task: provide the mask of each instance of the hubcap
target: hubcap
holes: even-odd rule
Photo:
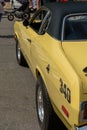
[[[44,118],[44,110],[43,97],[42,90],[40,86],[38,89],[38,96],[37,94],[38,98],[37,96],[38,108],[38,113],[40,121],[43,122]]]

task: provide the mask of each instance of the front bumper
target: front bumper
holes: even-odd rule
[[[87,124],[86,126],[78,127],[77,126],[75,130],[87,130]]]

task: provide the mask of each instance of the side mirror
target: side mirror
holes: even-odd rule
[[[29,22],[26,18],[23,22],[23,24],[26,28],[29,24]]]

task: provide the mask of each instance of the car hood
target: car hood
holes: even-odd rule
[[[78,42],[63,42],[62,45],[64,52],[67,58],[77,73],[81,79],[83,84],[83,93],[87,94],[87,41],[80,41]]]

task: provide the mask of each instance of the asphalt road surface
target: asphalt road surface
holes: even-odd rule
[[[8,21],[7,18],[4,17],[1,22],[0,25],[0,130],[40,130],[38,123],[35,106],[35,80],[30,70],[26,67],[22,67],[17,64],[15,50],[15,42],[13,36],[14,35],[13,28],[13,22]]]

